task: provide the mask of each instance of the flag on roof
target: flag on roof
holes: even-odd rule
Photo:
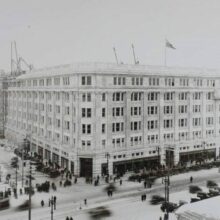
[[[166,47],[173,49],[177,49],[167,40],[166,41]]]

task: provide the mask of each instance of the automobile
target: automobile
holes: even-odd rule
[[[111,216],[111,212],[108,208],[104,206],[101,206],[90,210],[89,213],[92,219],[99,219],[104,217],[108,217]]]
[[[173,212],[174,211],[179,207],[178,204],[170,202],[163,202],[161,206],[161,209],[164,213],[168,208],[168,212]]]
[[[3,198],[5,199],[1,199],[0,202],[0,210],[6,209],[9,208],[10,205],[9,200],[8,198]]]
[[[209,189],[209,191],[208,195],[211,197],[220,195],[220,192],[218,190],[214,189]]]
[[[197,195],[197,197],[201,199],[201,200],[209,198],[209,197],[208,193],[202,192],[198,192]]]
[[[189,202],[193,203],[196,202],[201,201],[200,198],[191,198],[191,201]]]
[[[24,202],[17,207],[17,209],[23,211],[23,210],[27,210],[29,207],[29,202],[30,201],[26,200]]]
[[[12,157],[11,160],[11,162],[18,162],[18,157]]]
[[[150,202],[153,206],[154,205],[160,204],[165,201],[165,198],[159,195],[153,195],[151,198]]]

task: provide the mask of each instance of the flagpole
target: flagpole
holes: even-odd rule
[[[166,47],[167,49],[166,42],[166,38],[165,41],[165,45],[164,54],[165,52],[164,57],[164,65],[166,68],[167,64],[167,54]]]

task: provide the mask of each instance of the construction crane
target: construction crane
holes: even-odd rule
[[[12,42],[11,43],[11,75],[18,75],[22,74],[26,72],[23,68],[22,70],[22,64],[26,66],[26,69],[27,67],[30,72],[33,68],[33,65],[29,65],[25,60],[24,58],[18,55],[17,50],[17,46],[15,41],[14,41]]]
[[[118,59],[115,47],[113,47],[113,51],[115,56],[116,62],[118,65]]]
[[[134,61],[135,66],[137,64],[139,64],[139,62],[136,58],[135,51],[133,43],[131,46],[132,46],[133,55]]]

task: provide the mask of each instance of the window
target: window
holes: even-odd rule
[[[106,117],[106,108],[102,108],[102,117]]]
[[[82,108],[82,117],[85,118],[86,117],[87,118],[91,118],[92,114],[92,109],[90,108]]]
[[[213,93],[212,92],[208,92],[206,95],[206,99],[209,100],[213,99]]]
[[[167,92],[165,93],[164,94],[164,100],[167,101],[173,100],[173,93],[171,92]]]
[[[166,105],[165,107],[164,105],[164,114],[173,114],[173,106]]]
[[[206,125],[213,125],[214,123],[214,118],[212,117],[207,117],[206,120]]]
[[[187,113],[187,105],[180,105],[178,108],[180,114],[183,113]]]
[[[187,125],[187,119],[185,118],[181,118],[183,119],[179,119],[179,127],[186,127]]]
[[[148,92],[148,101],[154,101],[158,100],[158,93],[154,92],[150,92],[149,94]]]
[[[141,93],[139,92],[133,92],[131,95],[131,101],[140,101],[141,99]]]
[[[115,107],[117,108],[112,108],[112,116],[114,117],[119,116],[123,116],[124,114],[124,108],[122,107]]]
[[[156,106],[148,106],[147,111],[148,109],[148,115],[156,115],[158,112],[158,107]]]
[[[134,131],[141,130],[141,121],[134,121],[130,123],[131,127],[131,131]]]
[[[180,86],[185,86],[183,87],[188,86],[189,86],[189,79],[181,78],[180,78]]]
[[[165,78],[165,86],[175,86],[175,82],[174,78]]]
[[[193,93],[193,99],[196,100],[200,100],[201,98],[201,93],[200,92],[197,92]]]
[[[131,107],[131,116],[138,116],[139,115],[140,117],[141,113],[141,107]]]
[[[156,120],[151,120],[147,122],[148,127],[148,131],[149,130],[157,129],[158,127],[158,121]]]
[[[124,99],[124,93],[120,92],[115,92],[117,93],[113,93],[113,101],[123,101]]]
[[[85,134],[91,134],[91,125],[89,124],[82,124],[82,133]]]
[[[149,86],[159,86],[159,78],[150,77],[149,80]]]
[[[164,121],[164,128],[172,128],[173,126],[173,120],[171,119],[167,119],[165,120]]]
[[[54,78],[54,85],[60,85],[60,78],[56,77],[58,78]]]
[[[131,80],[132,85],[138,86],[139,85],[143,85],[143,78],[141,77],[132,77]]]
[[[102,132],[104,135],[106,126],[105,124],[102,124]]]
[[[89,93],[83,93],[82,96],[82,102],[91,102],[91,94]]]
[[[103,102],[106,101],[106,94],[104,93],[102,93],[102,100]]]
[[[90,76],[82,76],[81,80],[83,81],[81,81],[82,85],[92,85],[92,77]]]
[[[47,78],[46,80],[46,84],[47,86],[51,86],[52,84],[52,79],[51,78]]]
[[[120,132],[124,131],[124,123],[122,122],[118,122],[116,123],[112,123],[112,132]]]
[[[196,113],[200,113],[201,111],[201,105],[193,105],[193,112]]]
[[[201,125],[201,118],[193,118],[193,126],[196,127]]]
[[[126,83],[126,78],[124,77],[113,77],[113,84],[116,85],[125,85]]]
[[[187,93],[185,92],[181,92],[183,93],[179,93],[179,100],[187,100]]]

